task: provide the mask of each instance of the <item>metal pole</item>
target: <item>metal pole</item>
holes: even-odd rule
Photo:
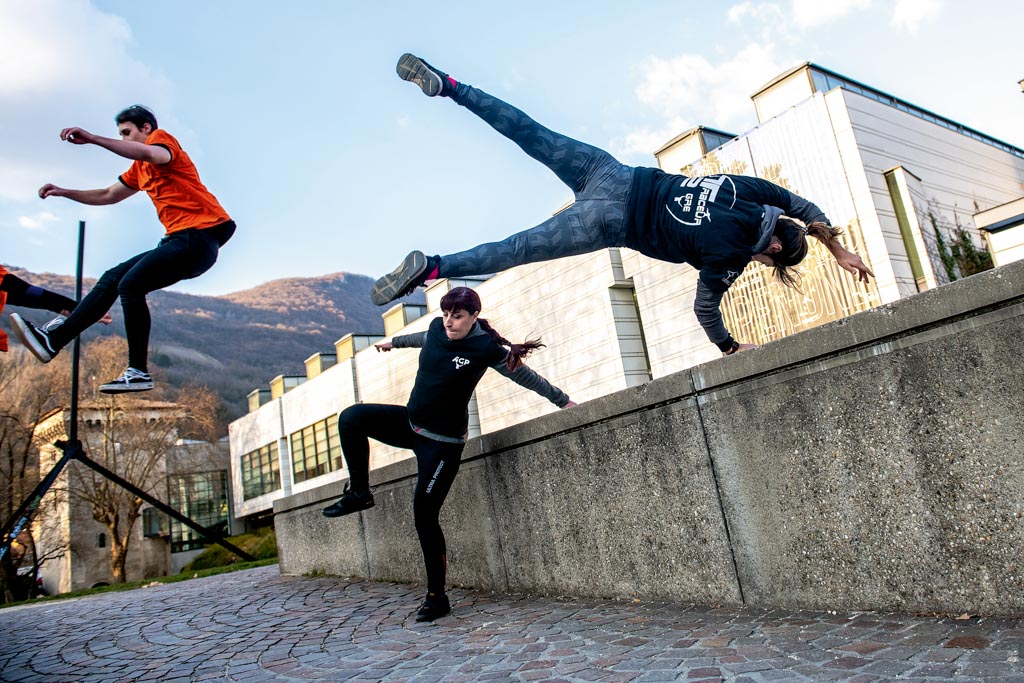
[[[78,439],[78,403],[79,383],[80,337],[76,336],[73,343],[70,408],[70,419],[69,440],[75,443]],[[76,273],[76,302],[80,304],[82,299],[84,251],[85,221],[79,221],[79,228]]]

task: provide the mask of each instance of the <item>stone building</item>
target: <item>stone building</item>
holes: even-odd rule
[[[201,525],[229,531],[231,499],[227,471],[229,457],[226,439],[217,444],[180,440],[176,423],[184,414],[179,404],[127,398],[84,402],[79,407],[79,434],[86,456],[145,490]],[[77,461],[70,462],[44,498],[32,522],[40,556],[49,557],[39,570],[45,590],[52,595],[114,582],[111,558],[113,540],[107,525],[95,519],[94,508],[116,509],[110,497],[131,495]],[[124,580],[132,581],[175,573],[204,547],[192,530],[143,503],[129,533]],[[71,411],[59,407],[43,417],[33,435],[39,446],[40,477],[45,475],[64,454],[54,443],[68,439]],[[123,522],[126,508],[122,505],[118,512]]]

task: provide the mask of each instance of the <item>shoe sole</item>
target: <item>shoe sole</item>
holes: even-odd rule
[[[19,314],[15,313],[10,315],[9,320],[11,327],[15,334],[26,348],[40,361],[47,364],[54,356],[39,342],[31,331],[28,324]]]
[[[127,393],[151,390],[155,387],[151,380],[150,382],[135,382],[131,384],[120,383],[116,384],[107,384],[99,386],[99,392],[107,394],[116,394]]]
[[[400,78],[418,85],[426,96],[435,97],[442,92],[443,84],[440,76],[426,65],[422,60],[412,54],[406,53],[401,56],[396,66],[396,71]]]
[[[376,306],[384,305],[400,297],[402,292],[409,288],[410,284],[423,274],[427,266],[427,258],[422,252],[414,251],[405,257],[403,261],[393,272],[378,279],[371,290],[371,299]]]
[[[337,513],[333,512],[328,512],[329,508],[322,509],[322,516],[329,518],[336,518],[349,515],[358,512],[375,507],[375,503],[371,502],[370,504],[362,508],[357,509],[344,512]]]

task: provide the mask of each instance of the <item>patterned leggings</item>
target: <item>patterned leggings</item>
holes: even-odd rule
[[[518,265],[592,252],[608,247],[622,246],[625,233],[626,198],[631,184],[633,168],[622,164],[605,151],[549,130],[513,106],[476,88],[460,83],[452,99],[475,114],[503,135],[514,142],[528,155],[545,165],[575,193],[575,201],[572,206],[538,225],[497,242],[483,244],[462,252],[441,256],[439,277],[455,277],[496,273]]]

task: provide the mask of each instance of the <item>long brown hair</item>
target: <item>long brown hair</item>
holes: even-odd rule
[[[805,226],[799,221],[781,216],[777,221],[774,233],[782,243],[782,251],[772,255],[774,274],[784,285],[799,290],[799,273],[794,267],[806,257],[808,251],[807,236],[813,236],[828,247],[835,242],[842,230],[820,221],[815,221]]]
[[[497,344],[510,348],[506,361],[506,367],[511,371],[521,366],[526,356],[534,350],[546,346],[538,339],[528,340],[521,344],[512,343],[495,330],[486,319],[478,318],[477,322],[483,330],[489,334]],[[460,309],[472,314],[479,313],[483,308],[478,294],[473,290],[467,287],[454,287],[441,298],[440,307],[442,311],[450,312]]]

